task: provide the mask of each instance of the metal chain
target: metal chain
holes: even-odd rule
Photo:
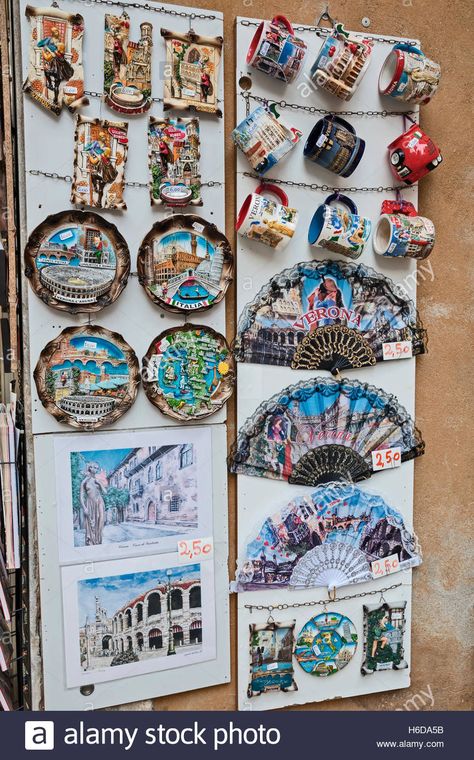
[[[94,4],[108,6],[116,6],[124,9],[128,8],[144,10],[157,13],[170,15],[176,17],[189,18],[190,20],[203,19],[215,20],[217,18],[215,15],[200,13],[181,11],[177,11],[170,8],[160,7],[153,6],[147,3],[131,2],[126,2],[123,0],[78,0],[89,5]]]
[[[56,172],[48,172],[36,169],[32,169],[27,172],[33,176],[42,176],[59,180],[62,180],[68,183],[72,183],[73,179],[72,175],[61,175]],[[124,185],[128,187],[141,187],[148,188],[148,183],[136,181],[124,181]],[[201,187],[220,187],[224,185],[224,183],[220,181],[210,181],[201,183]]]
[[[308,106],[290,103],[284,100],[276,101],[272,99],[270,100],[260,96],[254,95],[248,92],[241,92],[240,94],[245,100],[251,99],[266,105],[269,103],[274,104],[282,108],[289,108],[293,110],[301,110],[310,113],[316,113],[324,115],[334,114],[338,116],[376,116],[384,118],[391,116],[399,116],[416,115],[416,111],[389,111],[385,110],[379,111],[335,111],[331,111],[313,106]]]
[[[379,595],[383,596],[384,593],[400,587],[403,585],[401,582],[384,588],[376,590],[356,593],[356,594],[313,601],[297,602],[294,603],[274,605],[254,605],[248,604],[244,605],[245,609],[249,609],[252,614],[252,610],[266,610],[270,612],[277,610],[297,609],[297,608],[317,606],[325,606],[329,603],[335,603],[345,601],[352,599],[361,598],[374,595]]]
[[[392,39],[380,36],[375,37],[361,32],[351,32],[351,35],[357,36],[369,41],[386,43],[393,45],[403,42],[410,45],[416,45],[419,41],[413,40]],[[298,26],[293,26],[293,30],[299,32],[315,32],[317,36],[326,37],[333,33],[333,29],[323,27],[304,25],[300,25]],[[259,27],[260,22],[254,22],[247,19],[244,19],[239,22],[242,26],[251,27]]]
[[[408,190],[407,186],[389,186],[367,187],[340,187],[330,186],[326,184],[320,185],[313,183],[310,184],[302,182],[298,182],[290,180],[283,180],[264,176],[264,180],[266,184],[276,184],[309,189],[315,191],[333,192],[337,193],[354,192],[386,192]],[[260,182],[262,181],[262,176],[249,172],[243,172],[243,176],[249,177]],[[416,182],[409,187],[416,187]]]

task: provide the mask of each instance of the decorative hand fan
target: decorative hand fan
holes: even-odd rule
[[[232,587],[234,591],[249,591],[272,588],[326,586],[331,589],[346,585],[361,583],[377,577],[377,565],[372,571],[372,563],[394,556],[398,559],[398,570],[402,571],[421,564],[421,553],[416,536],[406,528],[401,514],[386,504],[380,496],[363,491],[352,483],[331,483],[303,496],[296,496],[282,509],[267,518],[245,547],[243,557],[239,560],[236,580]]]
[[[336,480],[358,481],[370,477],[374,469],[373,452],[396,448],[402,463],[424,453],[424,443],[409,414],[399,403],[396,397],[368,384],[357,381],[317,377],[288,387],[261,404],[241,429],[228,460],[230,472],[286,480],[290,483],[313,486]]]
[[[303,262],[274,276],[245,308],[239,320],[235,345],[236,359],[243,362],[290,366],[295,369],[324,369],[336,374],[339,370],[372,365],[384,359],[383,344],[410,340],[412,356],[426,352],[426,334],[413,303],[397,290],[397,286],[388,278],[365,265],[325,260],[321,262]]]

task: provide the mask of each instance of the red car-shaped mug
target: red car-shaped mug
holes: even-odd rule
[[[442,161],[442,156],[440,150],[435,144],[423,131],[418,124],[413,124],[407,131],[398,137],[388,146],[390,166],[394,177],[407,185],[412,185],[438,166]]]

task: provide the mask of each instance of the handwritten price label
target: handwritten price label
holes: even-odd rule
[[[407,359],[412,357],[412,341],[404,341],[383,343],[383,360]]]
[[[373,451],[372,454],[372,463],[373,471],[395,468],[401,465],[401,447],[394,447],[381,450]]]
[[[399,569],[399,558],[397,554],[393,554],[385,558],[373,561],[371,564],[372,574],[374,578],[382,577],[398,571]]]
[[[205,537],[207,538],[202,538],[183,540],[179,541],[177,546],[178,552],[178,560],[182,563],[186,563],[194,559],[205,560],[213,559],[214,547],[212,537]]]

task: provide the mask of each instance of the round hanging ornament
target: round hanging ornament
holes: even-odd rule
[[[354,624],[347,616],[331,611],[326,611],[308,620],[297,637],[295,653],[296,659],[305,672],[321,677],[326,677],[334,674],[346,667],[354,655],[357,647],[358,637]]]

